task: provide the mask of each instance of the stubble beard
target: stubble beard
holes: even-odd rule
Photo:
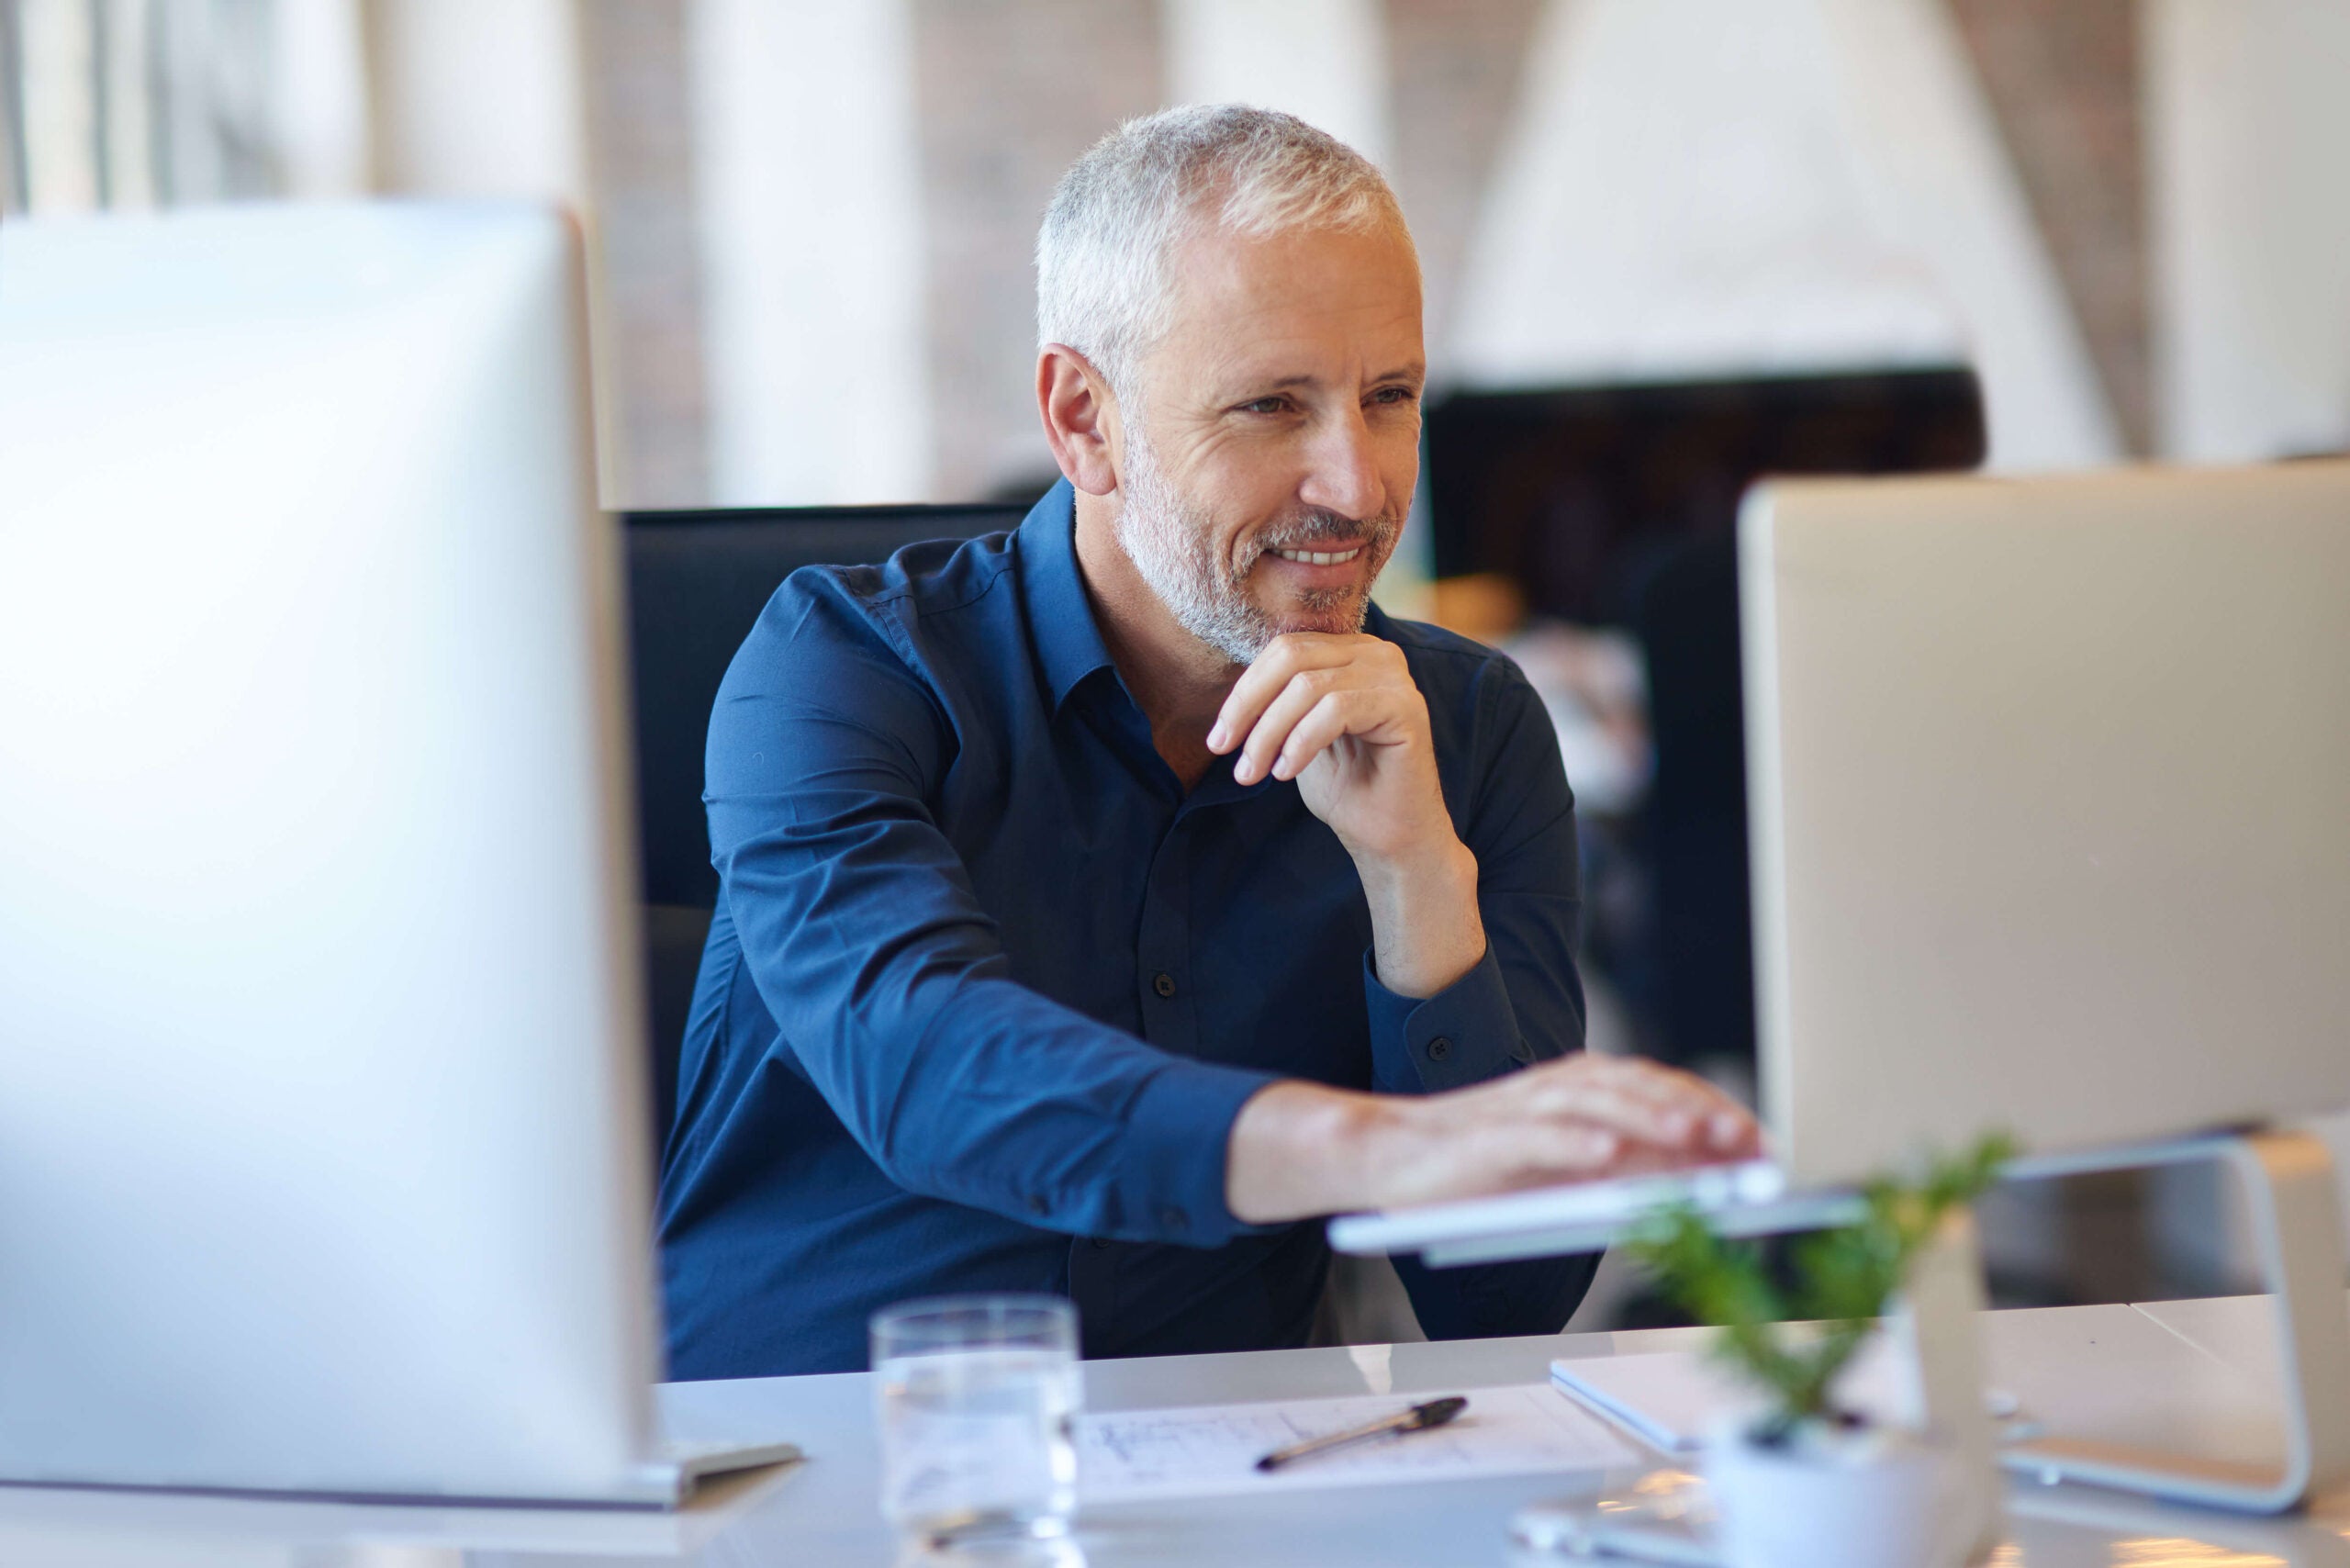
[[[1274,524],[1246,540],[1241,559],[1221,560],[1214,550],[1214,515],[1178,492],[1156,460],[1136,420],[1130,430],[1114,536],[1147,584],[1185,630],[1236,665],[1252,664],[1274,637],[1289,632],[1354,633],[1362,630],[1370,601],[1368,588],[1392,552],[1400,531],[1400,520],[1386,514],[1369,520],[1352,520],[1326,510],[1309,511]],[[1276,619],[1248,596],[1247,578],[1261,554],[1278,548],[1297,549],[1359,537],[1371,560],[1364,588],[1310,588],[1292,597],[1292,612]]]

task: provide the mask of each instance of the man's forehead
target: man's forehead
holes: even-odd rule
[[[1420,286],[1416,263],[1407,241],[1391,230],[1311,230],[1259,237],[1214,232],[1193,236],[1174,257],[1168,345],[1205,374],[1270,383],[1305,381],[1328,375],[1333,353],[1361,361],[1359,373],[1371,376],[1419,376],[1423,364]]]

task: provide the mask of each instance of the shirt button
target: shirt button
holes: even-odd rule
[[[1113,1244],[1110,1238],[1097,1237],[1091,1239],[1090,1244],[1091,1248],[1097,1250],[1106,1250]]]
[[[1164,1226],[1170,1230],[1181,1230],[1187,1226],[1187,1216],[1183,1211],[1177,1207],[1168,1206],[1158,1210],[1158,1217]]]
[[[1531,1045],[1521,1039],[1512,1043],[1509,1048],[1509,1053],[1514,1059],[1524,1064],[1529,1064],[1535,1060],[1535,1054]]]
[[[1427,1048],[1427,1057],[1433,1061],[1441,1062],[1449,1059],[1452,1049],[1451,1043],[1448,1037],[1439,1036],[1432,1038],[1428,1043]]]
[[[1031,1196],[1027,1201],[1026,1205],[1032,1214],[1040,1216],[1046,1215],[1049,1211],[1049,1204],[1043,1196]]]
[[[1156,974],[1152,983],[1154,991],[1162,999],[1172,998],[1176,991],[1176,982],[1169,973],[1162,971]]]

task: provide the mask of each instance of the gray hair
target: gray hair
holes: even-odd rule
[[[1062,343],[1087,356],[1123,398],[1134,399],[1133,369],[1168,327],[1171,289],[1170,259],[1180,244],[1209,226],[1252,238],[1309,228],[1360,231],[1389,226],[1410,245],[1399,206],[1385,179],[1370,161],[1335,138],[1286,113],[1237,105],[1184,106],[1127,121],[1095,143],[1064,175],[1046,212],[1035,247],[1038,344]]]

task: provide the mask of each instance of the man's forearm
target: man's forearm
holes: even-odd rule
[[[1618,1155],[1620,1136],[1590,1125],[1530,1126],[1490,1092],[1495,1086],[1430,1096],[1363,1093],[1298,1081],[1281,1081],[1261,1089],[1244,1103],[1231,1127],[1226,1150],[1226,1206],[1245,1224],[1281,1223],[1304,1217],[1498,1191],[1525,1183],[1530,1173],[1585,1176]]]
[[[1451,986],[1482,960],[1487,945],[1477,899],[1478,866],[1473,853],[1449,834],[1445,841],[1405,861],[1364,860],[1357,863],[1372,923],[1374,960],[1381,983],[1399,996],[1427,999]]]
[[[1397,1107],[1387,1098],[1292,1080],[1272,1083],[1248,1099],[1233,1124],[1227,1143],[1226,1203],[1234,1216],[1246,1224],[1270,1224],[1376,1204],[1372,1162],[1386,1123],[1393,1122]]]

